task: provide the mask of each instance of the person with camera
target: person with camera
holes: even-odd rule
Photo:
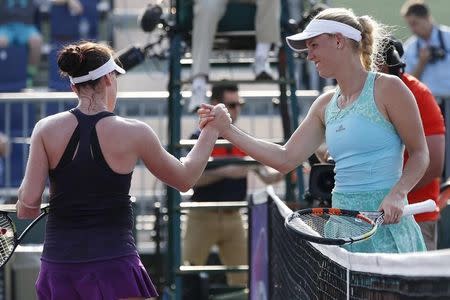
[[[441,105],[442,97],[450,97],[450,76],[448,76],[448,71],[450,67],[450,55],[447,53],[450,46],[450,28],[446,26],[436,24],[433,19],[430,13],[429,8],[423,1],[413,0],[407,0],[401,8],[401,14],[405,20],[413,34],[404,44],[405,49],[404,58],[406,65],[405,72],[410,74],[422,81],[431,91]]]
[[[382,52],[383,59],[383,63],[378,65],[379,71],[399,77],[412,92],[416,100],[423,126],[427,145],[429,150],[430,162],[428,167],[424,175],[408,194],[408,202],[411,204],[416,203],[430,199],[437,201],[440,193],[440,177],[444,166],[445,132],[444,118],[436,101],[428,87],[421,82],[416,78],[404,71],[405,65],[401,58],[403,54],[403,47],[401,42],[393,37],[388,37]],[[437,221],[439,218],[439,212],[432,212],[415,215],[415,219],[419,225],[423,235],[427,250],[436,250],[437,246]],[[408,159],[408,152],[405,150],[404,161],[406,163]]]

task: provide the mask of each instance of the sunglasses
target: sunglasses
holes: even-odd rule
[[[244,103],[237,102],[234,102],[230,103],[225,103],[225,105],[227,108],[234,109],[237,107],[241,107],[243,104]]]

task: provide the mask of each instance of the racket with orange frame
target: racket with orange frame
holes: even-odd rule
[[[301,238],[316,243],[330,245],[343,245],[365,240],[374,235],[378,228],[384,222],[383,212],[377,211],[371,211],[369,212],[349,210],[334,208],[310,208],[293,212],[286,217],[285,222],[286,228],[295,232]],[[405,216],[434,211],[437,209],[436,204],[433,200],[427,200],[422,202],[405,206],[403,212],[403,216]]]

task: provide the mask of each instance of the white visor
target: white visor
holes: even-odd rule
[[[71,84],[76,84],[85,82],[98,79],[99,78],[114,71],[116,71],[121,74],[126,74],[125,70],[116,64],[113,57],[111,57],[107,62],[98,68],[91,71],[86,75],[81,76],[77,77],[73,77],[69,76]]]
[[[290,48],[296,51],[302,51],[307,49],[305,41],[308,39],[327,33],[330,34],[340,33],[344,36],[348,38],[352,39],[358,42],[361,41],[361,32],[353,27],[343,23],[335,21],[329,20],[317,19],[313,19],[306,27],[304,31],[300,33],[286,37],[286,41]]]

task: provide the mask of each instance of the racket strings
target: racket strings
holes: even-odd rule
[[[295,215],[295,218],[291,219],[289,225],[302,232],[320,237],[332,239],[343,239],[361,236],[369,232],[373,229],[374,225],[353,216],[322,214],[314,214],[299,214]],[[307,229],[303,228],[306,224],[309,228]]]
[[[0,215],[0,266],[4,264],[9,258],[9,257],[14,249],[15,241],[14,233],[14,229],[12,224],[8,218],[4,215]]]

